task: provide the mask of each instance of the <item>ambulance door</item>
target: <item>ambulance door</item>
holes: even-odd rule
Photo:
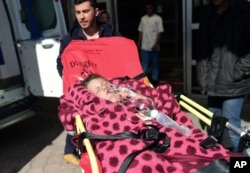
[[[0,17],[1,15],[0,22],[0,108],[2,108],[2,106],[18,100],[23,99],[26,95],[24,92],[21,71],[19,65],[17,53],[17,51],[15,48],[15,44],[13,38],[11,27],[9,22],[8,15],[5,9],[5,5],[2,0],[1,2],[0,0]]]
[[[54,97],[58,97],[62,95],[62,81],[57,71],[56,64],[56,60],[59,52],[60,40],[67,32],[64,17],[60,0],[5,0],[11,21],[12,29],[13,27],[14,38],[19,51],[21,67],[26,86],[33,95],[37,96]]]

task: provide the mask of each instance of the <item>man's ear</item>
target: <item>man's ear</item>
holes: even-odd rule
[[[95,8],[95,16],[98,17],[100,11],[99,8]]]

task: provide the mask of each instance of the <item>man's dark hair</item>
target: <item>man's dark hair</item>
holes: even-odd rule
[[[154,0],[148,0],[147,2],[146,0],[145,6],[149,5],[153,7],[154,8],[155,7],[155,3]]]
[[[74,5],[78,5],[84,2],[85,2],[89,1],[91,5],[93,8],[97,8],[97,1],[95,0],[74,0]]]

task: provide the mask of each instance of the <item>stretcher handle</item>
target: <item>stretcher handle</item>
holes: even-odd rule
[[[189,105],[183,101],[180,100],[179,103],[180,105],[194,115],[201,120],[206,124],[209,126],[211,126],[211,120],[209,119],[205,116],[199,112]]]
[[[93,173],[101,173],[101,171],[99,170],[97,158],[94,151],[90,141],[88,138],[85,138],[83,141],[86,148],[87,152],[89,156],[92,172]],[[82,132],[86,132],[86,129],[84,125],[80,116],[81,115],[76,115],[75,118],[77,130],[78,134],[80,131],[80,133]]]
[[[210,111],[197,103],[187,97],[183,95],[180,95],[180,99],[184,101],[190,105],[194,107],[199,110],[205,114],[209,117],[212,118],[213,116],[213,112]]]
[[[210,111],[192,100],[187,97],[183,95],[180,95],[179,98],[179,104],[191,113],[197,117],[209,126],[211,126],[211,119],[210,119],[203,115],[199,112],[197,110],[199,110],[211,118],[212,118],[214,114]],[[232,131],[241,136],[245,135],[246,133],[246,132],[239,128],[228,122],[225,125],[228,129]],[[194,107],[197,109],[196,111],[193,107]]]

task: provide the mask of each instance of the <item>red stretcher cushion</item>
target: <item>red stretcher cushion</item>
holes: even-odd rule
[[[83,80],[88,74],[93,73],[97,73],[107,78],[125,77],[126,76],[132,78],[143,73],[139,58],[138,50],[134,41],[120,36],[114,37],[106,37],[90,40],[72,40],[69,44],[64,51],[62,55],[63,73],[63,89],[65,94],[70,85],[71,85],[77,80]]]

